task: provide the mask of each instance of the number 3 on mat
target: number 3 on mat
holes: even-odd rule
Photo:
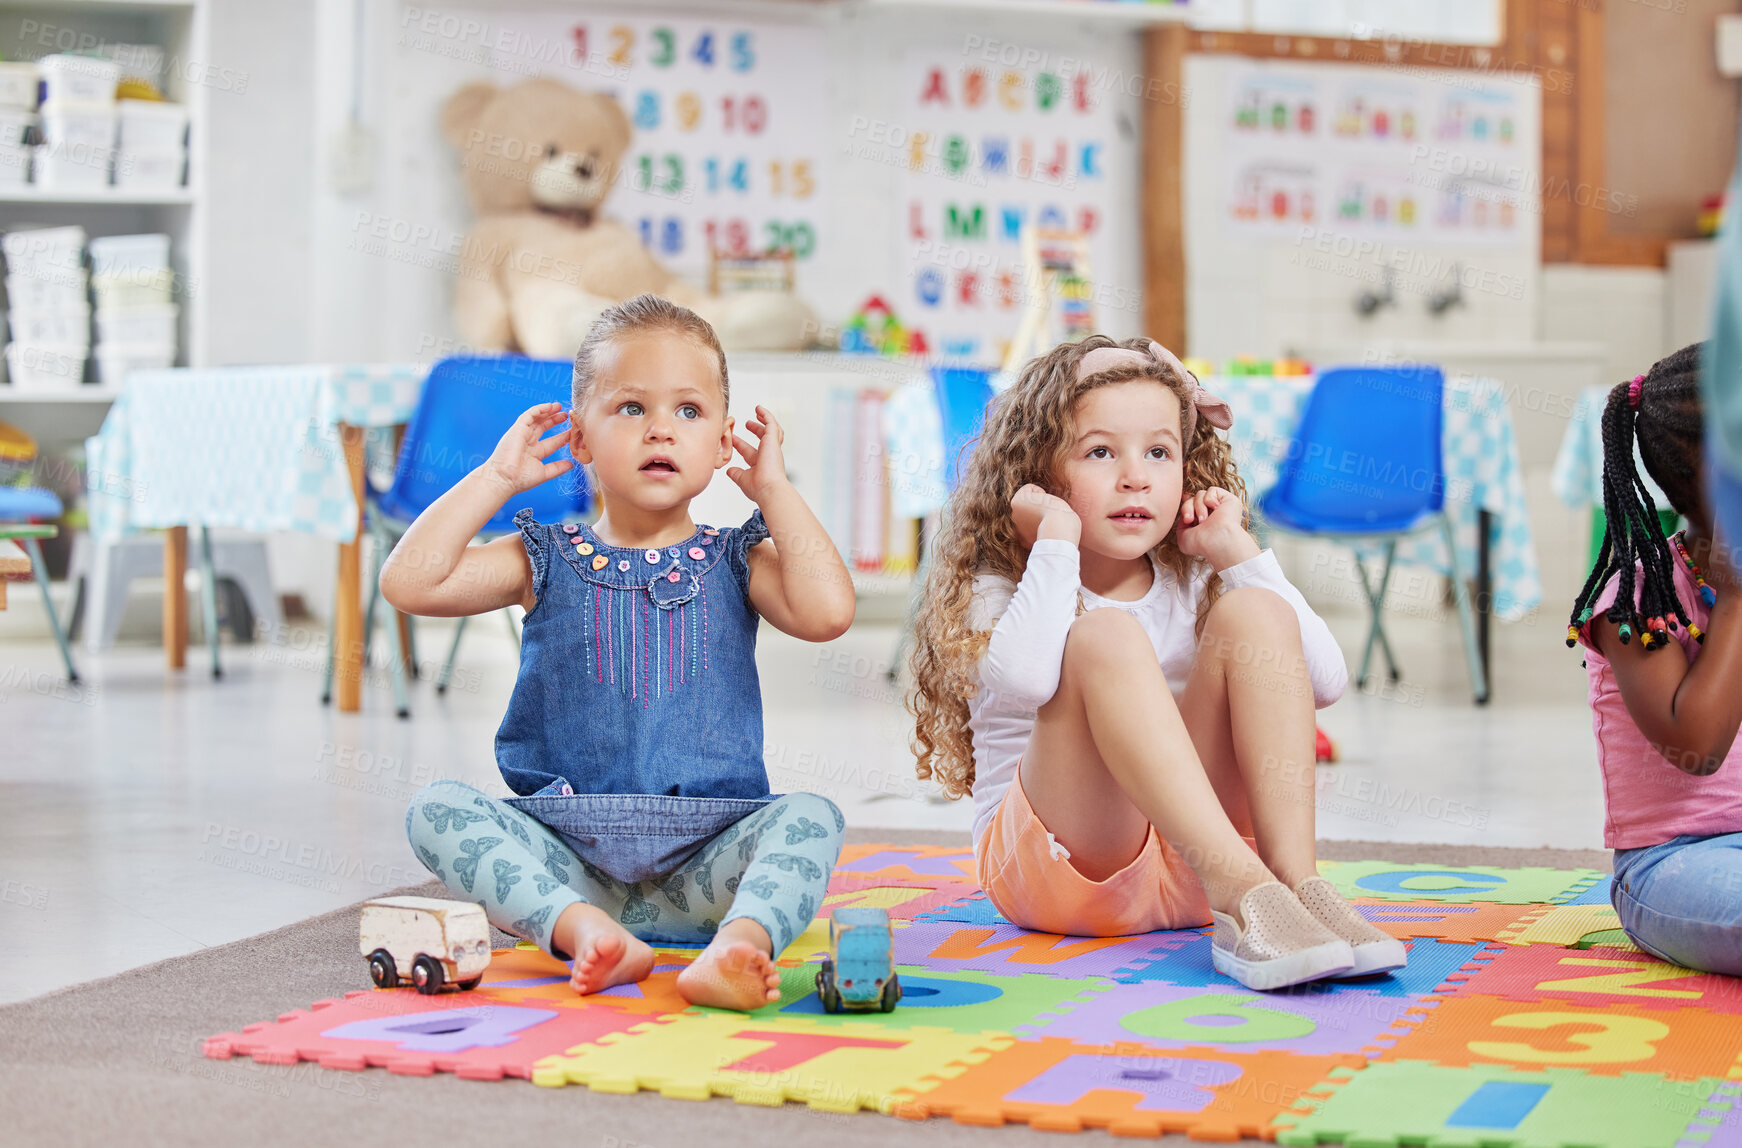
[[[1574,1065],[1624,1063],[1647,1060],[1657,1054],[1656,1042],[1668,1035],[1671,1029],[1663,1023],[1640,1017],[1594,1015],[1587,1013],[1529,1012],[1501,1016],[1492,1022],[1495,1027],[1544,1030],[1566,1025],[1594,1026],[1598,1031],[1576,1031],[1563,1034],[1565,1043],[1582,1046],[1579,1050],[1544,1050],[1522,1042],[1473,1041],[1466,1046],[1477,1056],[1493,1059],[1557,1065]]]

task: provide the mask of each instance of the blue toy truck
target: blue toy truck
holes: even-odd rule
[[[865,1011],[875,1009],[892,1012],[903,993],[894,966],[892,931],[887,911],[874,908],[845,908],[834,911],[830,924],[830,956],[824,959],[816,976],[817,993],[825,1011],[833,1015],[846,1010]]]

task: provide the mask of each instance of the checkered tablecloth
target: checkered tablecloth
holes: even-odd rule
[[[1487,509],[1494,517],[1490,556],[1493,615],[1507,621],[1520,620],[1541,602],[1542,588],[1528,514],[1514,430],[1503,387],[1493,380],[1467,377],[1447,378],[1443,398],[1442,463],[1445,473],[1445,504],[1452,517],[1460,564],[1467,577],[1476,571],[1478,509]],[[1316,377],[1224,376],[1201,380],[1206,388],[1228,400],[1235,415],[1230,438],[1237,465],[1254,502],[1275,483]],[[1442,574],[1450,573],[1444,545],[1438,532],[1422,532],[1398,544],[1397,561],[1425,565]]]
[[[1577,509],[1593,506],[1601,507],[1603,502],[1602,475],[1603,451],[1601,421],[1610,387],[1600,385],[1586,388],[1576,400],[1574,411],[1557,453],[1551,477],[1553,491],[1567,506]],[[1660,509],[1671,509],[1670,503],[1639,460],[1636,446],[1635,451],[1637,472]]]
[[[190,525],[236,528],[253,532],[296,531],[349,543],[356,537],[359,517],[337,428],[340,422],[363,427],[384,427],[406,422],[416,405],[427,367],[413,364],[387,365],[315,365],[142,371],[132,374],[97,435],[87,440],[87,503],[93,535],[111,541],[134,529]]]

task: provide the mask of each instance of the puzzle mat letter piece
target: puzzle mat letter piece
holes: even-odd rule
[[[1672,1148],[1700,1105],[1694,1097],[1677,1097],[1660,1075],[1638,1073],[1605,1078],[1570,1069],[1525,1072],[1493,1066],[1448,1067],[1422,1062],[1375,1063],[1358,1072],[1334,1071],[1324,1089],[1330,1097],[1322,1102],[1309,1097],[1274,1121],[1277,1143],[1294,1148],[1322,1143],[1355,1143],[1376,1148],[1404,1143],[1449,1148],[1580,1145],[1589,1148]]]
[[[1542,907],[1522,917],[1497,939],[1511,945],[1547,944],[1571,947],[1594,935],[1621,929],[1619,918],[1612,906],[1606,902],[1600,903],[1550,905]],[[1623,947],[1637,949],[1629,940]]]
[[[1415,1000],[1424,999],[1446,982],[1446,978],[1498,946],[1450,943],[1431,939],[1419,939],[1407,942],[1408,958],[1406,967],[1376,979],[1341,984],[1322,982],[1301,991],[1316,992],[1338,992],[1356,989]],[[1214,971],[1210,954],[1211,939],[1208,935],[1192,934],[1184,945],[1136,964],[1113,975],[1113,979],[1125,983],[1162,982],[1186,986],[1214,986],[1232,991],[1242,988],[1235,981]]]
[[[483,983],[473,994],[480,999],[542,1007],[575,1008],[606,1007],[647,1016],[679,1012],[691,1007],[677,990],[677,974],[691,962],[700,949],[656,946],[653,972],[638,983],[620,985],[583,997],[569,988],[571,966],[534,948],[497,951]]]
[[[1112,984],[1107,981],[1081,981],[1035,974],[999,975],[973,971],[945,972],[914,966],[897,965],[904,996],[895,1012],[825,1014],[815,991],[815,975],[819,965],[815,962],[795,967],[782,967],[781,1000],[746,1014],[774,1028],[787,1019],[801,1020],[807,1029],[860,1025],[893,1030],[916,1028],[945,1028],[961,1033],[1006,1032],[1057,1013],[1087,991]]]
[[[1604,875],[1592,870],[1564,870],[1541,868],[1507,869],[1483,866],[1452,866],[1371,861],[1345,862],[1325,874],[1349,899],[1421,901],[1425,902],[1518,904],[1550,903],[1577,896]]]
[[[1449,979],[1445,991],[1450,996],[1484,995],[1525,1002],[1556,998],[1588,1005],[1625,1004],[1674,1009],[1696,1007],[1715,1013],[1742,1016],[1742,979],[1688,970],[1637,952],[1603,947],[1570,950],[1545,944],[1502,948],[1489,961],[1455,980]]]
[[[1552,907],[1546,904],[1518,905],[1476,902],[1450,903],[1439,901],[1405,902],[1371,898],[1355,898],[1350,901],[1365,920],[1397,939],[1432,938],[1455,943],[1488,942],[1499,941],[1527,915]]]
[[[269,1023],[248,1026],[240,1033],[221,1034],[204,1042],[204,1054],[219,1059],[246,1054],[259,1063],[291,1065],[307,1059],[328,1068],[358,1070],[372,1066],[411,1076],[447,1071],[469,1079],[494,1080],[505,1076],[529,1078],[535,1064],[546,1057],[612,1033],[623,1032],[644,1018],[609,1007],[534,1009],[488,1002],[482,991],[428,997],[409,989],[357,991],[342,1000],[319,1001],[309,1010],[297,1010]]]
[[[941,922],[914,922],[894,933],[897,962],[946,972],[971,970],[1009,975],[1030,972],[1071,979],[1112,975],[1140,960],[1152,958],[1179,945],[1194,934],[1187,932],[1156,932],[1135,937],[1083,938],[1033,932],[1010,925],[978,927]]]
[[[1366,861],[1342,863],[1324,874],[1345,898],[1415,901],[1486,902],[1509,904],[1547,903],[1575,896],[1605,876],[1594,870],[1565,870],[1542,868],[1507,869],[1481,866],[1449,866]]]
[[[996,908],[985,894],[976,890],[970,895],[956,900],[914,917],[914,921],[946,921],[985,927],[1011,923]]]
[[[831,882],[820,915],[830,917],[836,909],[854,907],[886,909],[892,920],[910,920],[956,902],[978,892],[978,886],[968,882],[957,882],[938,885],[926,885],[915,882],[906,884],[875,878],[845,878],[837,876]]]
[[[844,848],[834,872],[844,875],[895,877],[904,880],[930,880],[937,884],[977,881],[976,865],[972,851],[954,847],[925,846],[851,845]]]
[[[1701,1082],[1677,1082],[1672,1088],[1686,1090],[1684,1094],[1692,1098],[1701,1098],[1699,1109],[1678,1142],[1678,1148],[1742,1148],[1742,1082],[1731,1080],[1709,1090],[1701,1086]]]
[[[784,1017],[778,1025],[741,1015],[710,1011],[681,1016],[667,1022],[646,1025],[539,1063],[531,1079],[541,1085],[581,1083],[596,1091],[629,1092],[647,1088],[673,1098],[700,1099],[726,1094],[741,1103],[777,1105],[792,1099],[826,1111],[894,1110],[900,1091],[931,1077],[945,1078],[1009,1045],[1013,1039],[1002,1033],[963,1034],[935,1028],[890,1029],[853,1024],[826,1027]]]
[[[1180,986],[1151,981],[1139,984],[1114,984],[1104,991],[1086,993],[1061,1016],[1018,1030],[1019,1037],[1061,1037],[1086,1045],[1134,1044],[1155,1051],[1208,1047],[1241,1052],[1280,1051],[1309,1055],[1359,1054],[1418,1005],[1415,998],[1352,987],[1325,992],[1256,993],[1231,983],[1224,986]]]
[[[1742,1049],[1742,1025],[1736,1018],[1694,1007],[1673,1010],[1618,1003],[1577,1004],[1562,1000],[1519,1001],[1473,995],[1444,998],[1421,1022],[1398,1034],[1394,1045],[1379,1058],[1385,1061],[1425,1061],[1448,1066],[1485,1064],[1532,1070],[1561,1066],[1607,1077],[1627,1072],[1649,1072],[1680,1080],[1725,1076],[1736,1064]]]
[[[1021,1042],[912,1097],[896,1114],[914,1119],[946,1115],[959,1123],[988,1126],[1023,1121],[1040,1130],[1079,1131],[1087,1127],[1106,1128],[1116,1135],[1151,1136],[1184,1131],[1201,1140],[1259,1137],[1273,1118],[1314,1087],[1332,1068],[1362,1063],[1356,1057],[1309,1057],[1277,1052],[1251,1053],[1197,1048],[1169,1054],[1128,1046],[1092,1046],[1054,1038]]]

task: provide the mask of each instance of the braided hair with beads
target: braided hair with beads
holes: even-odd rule
[[[1649,651],[1667,643],[1679,620],[1698,641],[1705,637],[1688,617],[1675,591],[1672,552],[1650,494],[1635,464],[1635,442],[1642,462],[1677,512],[1692,520],[1705,521],[1700,485],[1703,425],[1699,386],[1700,345],[1694,343],[1655,363],[1649,372],[1610,390],[1602,417],[1604,536],[1596,563],[1574,603],[1566,642],[1573,647],[1593,615],[1592,604],[1611,577],[1619,576],[1618,593],[1604,616],[1617,624],[1620,641],[1627,645],[1636,633]],[[1636,577],[1643,577],[1636,598]]]

